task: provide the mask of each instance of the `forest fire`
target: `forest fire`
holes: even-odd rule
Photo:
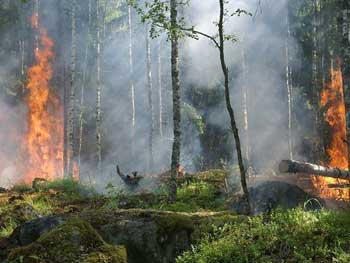
[[[320,106],[328,108],[325,113],[325,118],[330,127],[330,142],[327,151],[329,158],[328,166],[341,169],[348,169],[348,147],[346,139],[347,138],[346,127],[346,115],[344,97],[342,73],[341,65],[339,59],[337,59],[335,67],[332,67],[330,74],[331,79],[329,83],[327,83],[321,94]],[[346,183],[346,181],[342,180],[324,177],[314,177],[313,182],[321,197],[326,198],[332,198],[340,200],[349,200],[350,195],[349,190],[343,189],[330,189],[327,185],[337,183]]]
[[[30,182],[35,178],[53,179],[62,175],[63,165],[63,131],[62,112],[63,108],[58,98],[53,92],[50,86],[50,81],[54,72],[50,63],[54,56],[53,49],[54,45],[53,41],[49,37],[46,30],[39,26],[38,15],[34,14],[31,19],[32,27],[38,34],[35,50],[35,63],[28,71],[28,81],[27,88],[29,92],[27,97],[28,115],[28,129],[24,139],[25,141],[23,144],[26,162],[24,162],[24,182]]]

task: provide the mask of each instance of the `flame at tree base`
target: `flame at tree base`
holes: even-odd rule
[[[63,125],[62,116],[63,108],[58,98],[53,92],[50,83],[53,73],[51,62],[54,56],[53,48],[55,43],[49,37],[46,30],[38,25],[38,14],[32,15],[32,28],[37,31],[38,36],[37,45],[35,52],[35,63],[28,71],[28,81],[27,88],[29,92],[27,99],[28,111],[28,122],[27,133],[24,138],[24,148],[25,160],[23,170],[25,171],[24,181],[30,183],[35,178],[44,178],[50,180],[63,176]]]
[[[348,147],[346,139],[347,138],[346,123],[346,114],[344,96],[342,73],[340,59],[337,59],[336,64],[336,68],[332,67],[330,74],[331,80],[325,87],[321,93],[321,98],[320,105],[327,108],[325,115],[325,119],[330,128],[330,134],[331,139],[330,144],[326,151],[329,157],[329,166],[335,168],[344,169],[348,170]],[[340,200],[350,200],[350,193],[349,189],[332,189],[328,187],[329,184],[350,183],[345,180],[340,180],[324,177],[315,177],[312,179],[315,187],[319,193],[320,197],[325,198],[330,198]]]

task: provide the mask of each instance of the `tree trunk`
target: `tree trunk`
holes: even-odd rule
[[[71,4],[72,4],[71,13],[71,57],[70,80],[70,88],[69,105],[67,129],[67,172],[66,176],[71,177],[73,176],[74,148],[74,126],[75,120],[74,122],[75,116],[75,90],[76,82],[75,84],[76,70],[76,0],[73,0]]]
[[[249,127],[249,122],[248,101],[248,88],[246,84],[243,84],[243,106],[242,104],[243,110],[244,129],[245,133],[245,156],[247,163],[247,175],[249,178],[250,174],[249,169],[251,166],[251,160],[250,156],[251,150],[250,140]],[[242,51],[242,63],[243,79],[247,79],[247,74],[246,59],[245,50],[243,46]]]
[[[177,181],[178,171],[180,164],[181,133],[181,96],[180,83],[179,60],[178,38],[177,27],[177,0],[170,0],[170,11],[171,29],[170,33],[171,43],[171,69],[172,81],[173,103],[173,126],[174,138],[172,150],[171,169],[171,177],[169,189],[169,201],[172,203],[176,201],[177,185]]]
[[[287,28],[287,34],[285,42],[286,62],[286,85],[287,89],[288,105],[288,140],[289,158],[293,160],[293,146],[292,135],[293,137],[292,130],[292,100],[292,88],[291,77],[290,56],[290,46],[289,48],[290,42],[290,33],[289,14],[287,10],[286,22]]]
[[[312,175],[317,175],[335,178],[338,179],[342,179],[349,180],[350,178],[350,172],[346,170],[342,170],[337,168],[330,168],[319,165],[304,162],[300,162],[292,160],[282,160],[279,165],[279,171],[282,173],[302,173]]]
[[[136,114],[135,97],[134,78],[133,80],[134,75],[133,70],[133,37],[132,16],[132,7],[130,3],[128,6],[128,18],[129,40],[129,86],[130,98],[130,102],[131,108],[130,106],[131,114],[130,112],[131,133],[131,155],[133,159],[135,147],[134,143],[135,139],[136,125]]]
[[[87,26],[85,48],[84,61],[83,78],[81,88],[80,107],[79,105],[80,110],[79,117],[79,142],[77,155],[78,161],[78,172],[80,173],[81,169],[81,155],[83,142],[84,126],[84,108],[85,94],[85,90],[87,83],[88,58],[89,50],[90,45],[89,44],[90,33],[91,23],[91,12],[92,8],[91,4],[91,0],[89,0],[88,3],[88,24]]]
[[[153,92],[152,73],[152,69],[151,52],[151,48],[149,32],[148,26],[146,29],[146,43],[147,65],[147,75],[148,97],[148,102],[150,122],[149,127],[150,125],[149,136],[149,161],[148,165],[149,167],[149,171],[152,171],[154,166],[154,154],[153,150],[154,150],[153,144],[154,140],[154,118],[153,97]]]
[[[99,5],[100,1],[96,0],[96,5],[97,3],[96,10],[97,32],[96,31],[97,41],[97,77],[96,100],[96,147],[97,167],[97,172],[100,177],[102,174],[102,156],[101,133],[101,34],[100,7]]]
[[[225,97],[227,110],[229,115],[230,119],[231,128],[233,133],[236,146],[236,149],[241,178],[241,183],[244,194],[244,196],[247,205],[246,210],[246,214],[251,214],[250,200],[249,195],[246,179],[246,172],[244,167],[241,149],[241,145],[238,128],[237,127],[234,112],[231,103],[230,99],[229,76],[229,71],[226,65],[225,56],[225,48],[224,23],[225,9],[224,5],[226,0],[220,0],[220,17],[218,25],[219,33],[219,43],[220,57],[221,65],[224,76]]]
[[[159,112],[159,135],[162,139],[163,135],[163,103],[162,78],[162,58],[161,54],[162,48],[161,50],[162,44],[161,40],[159,41],[158,52],[158,94]]]

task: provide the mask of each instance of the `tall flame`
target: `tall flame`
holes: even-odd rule
[[[38,14],[34,14],[31,20],[33,29],[37,31],[37,41],[35,51],[35,63],[28,71],[28,83],[27,88],[29,92],[27,99],[28,111],[28,130],[25,139],[25,148],[27,162],[25,169],[25,181],[30,182],[35,178],[53,179],[62,175],[63,167],[63,125],[62,116],[63,108],[58,97],[54,94],[50,84],[53,73],[51,62],[54,56],[54,44],[48,35],[46,30],[39,25]]]
[[[321,93],[321,98],[320,105],[327,108],[325,115],[325,119],[330,127],[330,131],[331,141],[327,151],[329,157],[329,161],[328,165],[331,167],[343,169],[348,169],[348,147],[346,139],[347,138],[346,123],[346,112],[345,108],[343,84],[341,64],[340,63],[340,59],[337,58],[335,68],[333,66],[330,72],[331,81],[326,85]],[[314,177],[313,181],[320,194],[321,197],[339,199],[344,200],[349,199],[349,190],[339,189],[330,189],[327,184],[342,183],[346,183],[346,181],[323,177]]]

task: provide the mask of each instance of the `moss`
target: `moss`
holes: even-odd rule
[[[41,237],[35,242],[28,246],[14,249],[8,256],[8,261],[13,262],[26,262],[30,263],[45,262],[49,263],[60,262],[86,262],[83,260],[88,260],[89,263],[96,262],[114,262],[112,263],[126,262],[123,250],[122,249],[107,245],[93,227],[88,223],[82,220],[76,218],[72,218],[62,225],[54,229]],[[92,261],[100,258],[104,258],[105,261]]]
[[[195,227],[191,217],[187,215],[176,213],[165,213],[161,214],[156,214],[152,216],[157,224],[157,237],[158,241],[166,240],[168,236],[169,237],[178,232],[185,231],[189,234],[193,232]]]
[[[107,263],[111,262],[120,263],[127,263],[127,255],[125,247],[120,246],[116,247],[108,245],[104,245],[97,251],[90,253],[88,257],[84,259],[83,263]]]
[[[231,173],[227,170],[221,169],[211,169],[213,170],[203,171],[205,172],[200,172],[195,175],[195,177],[201,180],[223,180],[229,176],[230,174]]]

